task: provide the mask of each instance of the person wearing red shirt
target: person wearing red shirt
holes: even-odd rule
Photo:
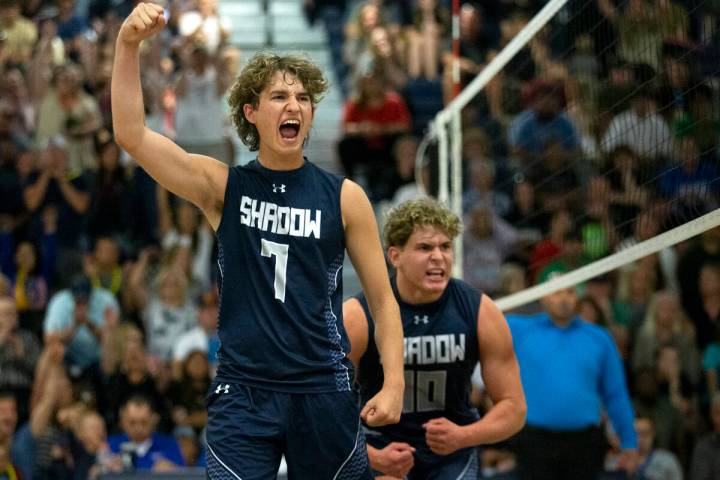
[[[356,94],[345,103],[343,117],[343,136],[338,146],[340,159],[346,176],[352,179],[356,173],[356,167],[361,166],[365,168],[367,186],[372,200],[378,200],[392,197],[397,176],[392,157],[392,144],[402,134],[410,132],[411,128],[410,111],[400,94],[390,89],[381,80],[382,76],[370,72],[358,78]]]

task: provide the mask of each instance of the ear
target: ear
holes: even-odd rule
[[[255,119],[255,113],[256,111],[254,107],[250,104],[244,104],[243,107],[243,111],[244,115],[246,118],[250,123],[255,124],[256,120]]]
[[[399,247],[392,246],[388,248],[387,252],[387,256],[390,262],[395,269],[397,269],[399,265],[399,257],[402,251]]]

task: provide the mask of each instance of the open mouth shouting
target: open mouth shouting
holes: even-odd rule
[[[299,120],[295,119],[290,119],[285,121],[280,125],[279,132],[281,137],[285,143],[290,144],[295,143],[298,139],[301,125]]]
[[[444,269],[440,268],[432,268],[426,271],[426,277],[432,281],[440,281],[444,280],[446,276],[445,271]]]

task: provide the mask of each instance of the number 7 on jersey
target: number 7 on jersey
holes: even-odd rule
[[[261,255],[264,257],[276,256],[274,286],[275,298],[284,303],[286,288],[286,277],[289,245],[269,241],[265,239],[261,239]]]

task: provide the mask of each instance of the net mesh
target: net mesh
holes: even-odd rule
[[[571,271],[608,257],[715,210],[720,198],[720,167],[717,149],[720,127],[718,83],[719,65],[718,6],[710,1],[631,0],[624,2],[578,0],[569,2],[530,40],[463,111],[463,211],[465,222],[463,271],[466,281],[498,297],[518,289],[508,285],[509,271],[522,269],[526,286],[542,281],[553,271]],[[478,69],[485,65],[525,26],[537,9],[530,3],[499,14],[470,5],[463,6],[463,57],[472,57]],[[481,34],[493,15],[498,15],[496,41],[479,42],[468,19],[476,18]],[[676,284],[670,263],[663,282]],[[470,80],[476,72],[467,68],[464,80]],[[703,229],[715,224],[705,221]]]

